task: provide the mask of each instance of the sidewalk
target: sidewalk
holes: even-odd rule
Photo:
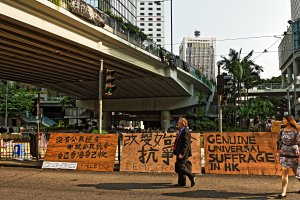
[[[99,200],[99,199],[112,200],[118,199],[127,200],[137,199],[141,200],[156,199],[161,200],[180,199],[208,199],[212,200],[221,199],[276,199],[281,189],[281,180],[280,176],[262,176],[240,175],[223,175],[205,174],[197,176],[196,185],[191,188],[188,179],[186,187],[173,187],[177,180],[177,175],[174,173],[163,174],[165,173],[136,173],[114,172],[98,172],[65,170],[51,170],[27,168],[0,167],[0,173],[3,178],[0,179],[0,189],[1,199],[10,200],[18,199],[19,200],[25,200],[29,199],[34,200],[50,200],[57,199],[72,200],[76,199]],[[300,199],[300,194],[296,193],[300,190],[300,184],[295,177],[290,177],[287,196],[285,199]]]
[[[15,167],[33,168],[41,168],[43,161],[43,159],[39,159],[38,163],[36,160],[36,159],[27,160],[23,159],[12,159],[8,160],[0,160],[0,166]]]

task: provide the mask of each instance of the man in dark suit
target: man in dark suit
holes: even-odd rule
[[[178,124],[178,128],[179,132],[174,144],[173,152],[176,157],[175,170],[177,174],[178,172],[178,184],[175,185],[178,186],[185,186],[186,184],[186,176],[189,176],[188,177],[191,182],[191,186],[192,188],[195,184],[195,175],[191,173],[191,169],[192,165],[190,161],[188,161],[188,158],[192,156],[191,149],[191,133],[189,132],[188,125],[188,121],[184,118],[179,118]]]

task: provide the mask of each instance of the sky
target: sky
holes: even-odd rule
[[[278,47],[281,40],[279,36],[283,34],[287,29],[288,25],[287,21],[291,19],[291,15],[290,0],[173,0],[173,52],[178,55],[180,43],[184,37],[193,37],[195,29],[201,32],[201,37],[215,37],[217,41],[216,57],[216,61],[221,60],[221,55],[228,57],[229,49],[232,48],[238,51],[242,48],[242,57],[246,56],[250,51],[254,50],[254,54],[251,58],[257,64],[263,67],[264,71],[261,75],[262,78],[269,78],[280,75],[278,56]],[[170,50],[171,39],[170,22],[171,17],[170,10],[170,1],[165,0],[165,44],[166,49]],[[268,53],[261,53],[267,48]],[[247,39],[237,39],[239,38],[249,38]],[[236,39],[234,40],[226,40],[228,39]]]

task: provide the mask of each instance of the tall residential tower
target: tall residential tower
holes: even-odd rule
[[[164,28],[165,24],[164,19],[164,3],[165,2],[161,1],[138,0],[137,1],[137,26],[146,34],[152,38],[155,43],[163,47],[165,43],[165,32]]]
[[[194,67],[196,68],[210,80],[215,80],[215,75],[216,77],[215,70],[215,65],[216,43],[216,39],[214,38],[204,38],[200,37],[200,33],[199,31],[195,31],[195,37],[184,37],[181,44],[179,48],[179,55],[181,59],[190,64]]]

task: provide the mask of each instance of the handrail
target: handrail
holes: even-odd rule
[[[259,85],[258,84],[257,89],[282,89],[282,83],[263,83]]]

